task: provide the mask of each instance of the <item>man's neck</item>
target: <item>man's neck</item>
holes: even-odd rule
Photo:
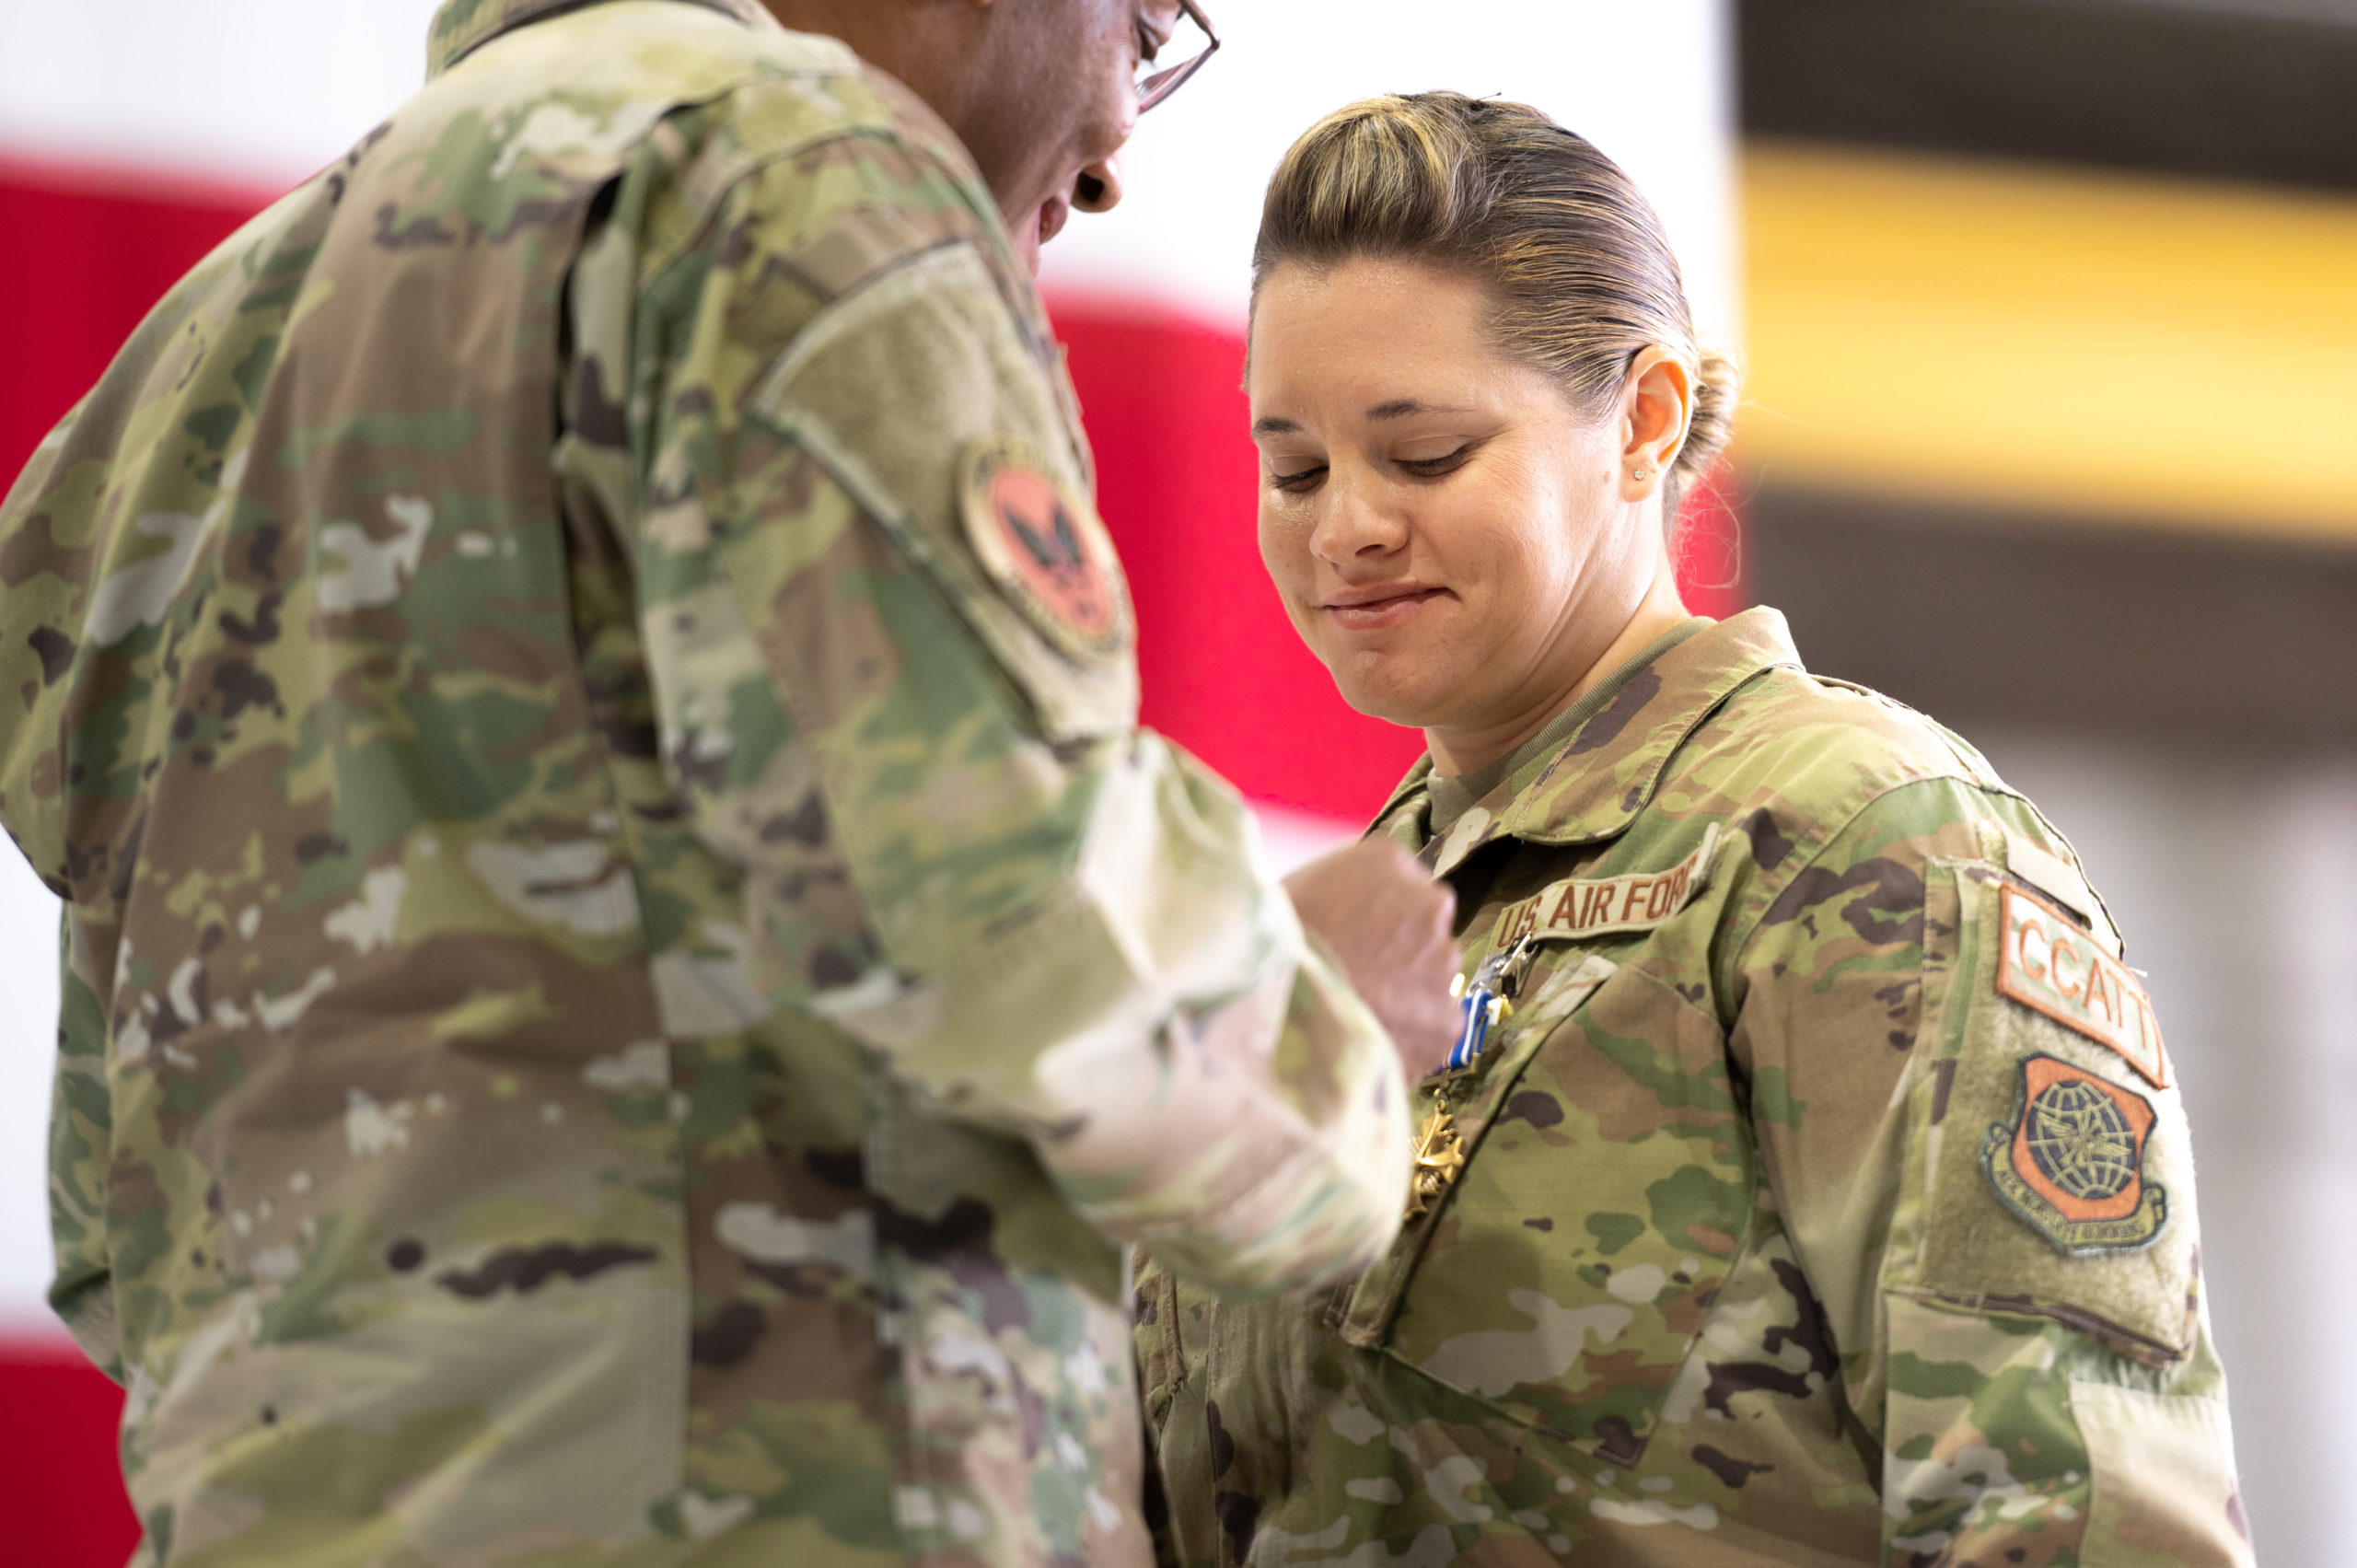
[[[909,4],[902,0],[761,0],[767,9],[788,29],[833,37],[849,45],[863,60],[894,77],[925,101],[953,129],[961,124],[963,82],[955,72],[944,72],[943,63],[959,58],[959,50],[970,42],[954,34],[975,8],[936,4]]]

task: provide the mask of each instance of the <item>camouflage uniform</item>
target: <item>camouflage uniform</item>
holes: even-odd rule
[[[1384,1262],[1336,1291],[1224,1305],[1154,1269],[1140,1276],[1138,1338],[1173,1562],[1432,1568],[1448,1563],[2247,1564],[2222,1375],[2200,1298],[2195,1199],[2185,1117],[2149,1007],[2067,845],[1968,746],[1896,703],[1804,672],[1774,610],[1709,625],[1615,678],[1436,839],[1422,764],[1378,822],[1457,887],[1469,963],[1499,953],[1515,998],[1470,1074],[1420,1092],[1419,1121],[1443,1092],[1470,1161],[1434,1160],[1439,1196]]]
[[[1068,389],[1038,300],[965,154],[923,106],[830,41],[787,33],[749,0],[454,0],[435,20],[430,85],[346,158],[263,214],[175,290],[20,480],[0,522],[0,817],[68,910],[53,1167],[58,1310],[128,1389],[125,1469],[153,1564],[1123,1563],[1148,1556],[1120,1243],[1148,1239],[1209,1281],[1269,1288],[1362,1268],[1391,1242],[1408,1168],[1406,1097],[1389,1045],[1251,861],[1249,817],[1225,786],[1134,724],[1133,637]]]

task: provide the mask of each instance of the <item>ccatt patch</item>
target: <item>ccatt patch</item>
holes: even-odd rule
[[[1984,1145],[1984,1165],[2002,1202],[2060,1250],[2071,1256],[2142,1248],[2158,1237],[2167,1218],[2167,1193],[2143,1178],[2145,1145],[2156,1115],[2144,1097],[2044,1053],[2024,1059],[2020,1112],[2014,1125],[1992,1124]]]
[[[2155,1011],[2133,970],[2106,953],[2050,905],[2007,885],[2002,898],[2003,936],[1996,981],[1999,993],[2038,1011],[2117,1053],[2156,1088],[2169,1087],[2167,1058]]]
[[[997,586],[1060,651],[1079,661],[1093,661],[1120,654],[1132,643],[1133,615],[1113,547],[1096,511],[1052,479],[1050,467],[1018,444],[998,438],[970,447],[962,462],[961,511],[969,539],[978,559]]]

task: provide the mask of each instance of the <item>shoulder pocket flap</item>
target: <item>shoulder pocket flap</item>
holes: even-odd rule
[[[1917,1082],[1917,1144],[1896,1234],[1914,1233],[1915,1248],[1892,1248],[1886,1279],[1890,1287],[1980,1310],[2022,1313],[2063,1322],[2147,1365],[2167,1365],[2184,1356],[2195,1338],[2198,1233],[2189,1128],[2178,1090],[2152,1082],[2131,1053],[2091,1027],[2074,1028],[2007,992],[2006,882],[1994,865],[1971,863],[1950,866],[1954,921],[1926,923],[1927,976],[1945,981],[1931,1039],[1936,1049]]]
[[[1107,546],[1097,562],[1112,599],[1113,633],[1081,649],[1055,639],[979,557],[962,513],[971,460],[977,450],[1014,447],[1041,468],[1051,491],[1080,514],[1071,519],[1079,539],[1102,541],[1104,527],[1085,497],[1073,441],[1050,375],[1025,345],[983,259],[970,243],[938,248],[892,269],[829,308],[804,331],[752,392],[747,412],[809,452],[905,552],[927,571],[1034,706],[1045,737],[1058,742],[1122,732],[1135,723],[1138,691],[1126,587]]]

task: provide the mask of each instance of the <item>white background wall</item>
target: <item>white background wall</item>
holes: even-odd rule
[[[45,1192],[46,1129],[57,1003],[57,905],[11,845],[0,845],[0,1333],[56,1330],[41,1305],[50,1272]]]
[[[1249,252],[1266,179],[1293,138],[1329,110],[1377,94],[1444,88],[1531,102],[1591,140],[1625,167],[1660,209],[1686,269],[1689,292],[1705,331],[1733,336],[1739,294],[1735,226],[1731,33],[1725,7],[1707,0],[1459,0],[1446,6],[1414,0],[1208,0],[1226,44],[1202,75],[1144,119],[1124,165],[1135,199],[1102,219],[1080,219],[1046,252],[1049,286],[1109,287],[1178,302],[1217,321],[1241,322],[1248,290]]]
[[[0,0],[0,148],[213,179],[290,186],[336,156],[413,90],[422,78],[427,28],[438,0]]]

